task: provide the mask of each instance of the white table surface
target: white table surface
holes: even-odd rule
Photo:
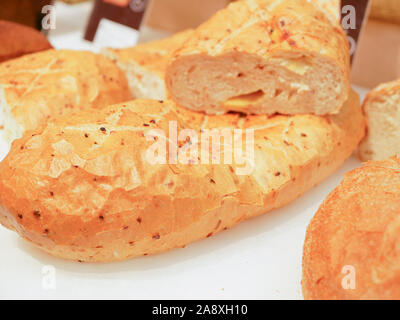
[[[0,299],[16,298],[21,299],[215,299],[302,299],[300,282],[302,249],[306,228],[310,220],[327,194],[340,182],[346,172],[361,165],[359,161],[354,155],[332,176],[297,200],[284,208],[269,213],[263,216],[243,222],[234,228],[188,246],[184,249],[178,249],[155,256],[137,258],[126,262],[107,264],[82,264],[65,261],[49,256],[23,240],[16,234],[0,226]],[[80,37],[82,30],[78,29],[68,32],[61,28],[61,34],[50,34],[50,40],[58,47],[80,48],[83,42]],[[48,288],[42,284],[48,277],[47,271],[49,267],[55,271],[55,287]],[[0,160],[7,154],[7,148],[0,136]],[[89,10],[83,5],[79,5],[77,10]],[[90,44],[84,43],[85,48],[92,49]],[[356,88],[364,96],[365,90]]]

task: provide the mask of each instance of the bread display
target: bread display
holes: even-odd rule
[[[384,160],[396,155],[400,156],[400,78],[399,80],[380,85],[369,93],[364,101],[363,108],[368,124],[366,137],[362,142],[359,149],[359,155],[362,161],[371,160]]]
[[[234,2],[196,29],[193,34],[176,53],[166,72],[166,85],[171,97],[177,104],[196,111],[203,111],[209,114],[219,114],[231,111],[256,114],[303,114],[310,113],[321,115],[338,113],[348,97],[349,87],[349,50],[347,38],[339,24],[331,22],[319,8],[306,0],[290,0],[286,1],[270,0],[243,0]]]
[[[178,33],[169,38],[138,45],[134,47],[126,49],[114,49],[108,48],[102,50],[102,54],[112,59],[124,71],[129,83],[132,96],[136,98],[149,98],[163,101],[166,97],[166,91],[164,82],[165,70],[174,52],[181,47],[184,42],[192,35],[193,30],[187,30]]]
[[[52,48],[46,37],[39,32],[32,28],[8,21],[0,20],[0,63],[12,59],[31,53],[47,50]]]
[[[232,227],[242,221],[286,205],[329,176],[351,155],[365,134],[365,122],[357,94],[349,88],[349,56],[346,38],[333,13],[326,16],[319,8],[329,5],[333,12],[335,4],[318,1],[241,0],[234,3],[197,29],[184,31],[170,38],[122,50],[106,49],[99,55],[83,51],[49,50],[0,64],[0,111],[6,136],[13,143],[10,152],[0,164],[0,223],[47,252],[57,257],[83,262],[112,262],[157,253],[180,247]],[[216,106],[198,97],[203,95],[212,100],[214,96],[206,91],[211,88],[221,93],[223,104]],[[201,71],[200,78],[177,79],[191,63],[195,64],[192,75]],[[177,92],[196,106],[189,106],[176,99]],[[206,137],[203,147],[203,136],[216,131],[224,137]],[[153,147],[165,144],[155,152]],[[204,163],[203,154],[210,156]],[[223,132],[234,135],[226,137]]]
[[[22,138],[15,141],[10,152],[0,166],[0,222],[49,253],[62,258],[92,262],[121,260],[141,255],[153,254],[177,247],[182,247],[193,241],[210,236],[239,222],[282,206],[295,199],[335,171],[352,152],[364,134],[364,121],[356,94],[352,93],[338,115],[322,117],[312,115],[282,116],[253,116],[243,117],[238,114],[219,116],[207,116],[177,107],[170,101],[139,100],[112,106],[102,111],[60,118],[39,129],[27,132]],[[146,158],[146,152],[154,143],[154,139],[148,139],[148,130],[159,129],[169,133],[170,121],[177,121],[178,130],[195,129],[199,134],[207,128],[254,128],[254,167],[249,175],[238,175],[236,164],[151,164]],[[179,150],[191,141],[178,142]],[[221,149],[221,155],[227,146],[225,139]]]
[[[89,109],[98,109],[112,104],[130,100],[131,96],[125,75],[115,64],[105,57],[88,52],[83,52],[63,50],[50,50],[29,55],[0,64],[0,125],[3,129],[5,139],[10,143],[16,138],[20,138],[26,130],[34,129],[48,121],[48,119]]]
[[[308,226],[303,255],[303,278],[302,282],[303,294],[306,299],[400,299],[400,268],[399,243],[400,221],[400,158],[394,158],[381,161],[371,161],[347,174],[341,183],[326,199]]]

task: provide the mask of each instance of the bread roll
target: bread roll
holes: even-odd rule
[[[393,158],[382,161],[371,161],[364,164],[361,168],[354,170],[347,174],[342,182],[326,199],[308,226],[303,255],[303,278],[302,282],[303,294],[306,299],[400,299],[400,262],[399,245],[400,223],[400,159]]]
[[[71,260],[94,262],[122,260],[138,256],[152,254],[183,246],[196,240],[208,237],[241,221],[267,212],[291,202],[335,171],[353,151],[364,134],[364,122],[357,94],[353,93],[337,115],[322,117],[311,115],[283,116],[243,116],[236,114],[208,116],[177,107],[171,101],[138,100],[110,107],[101,111],[60,118],[36,130],[27,132],[22,138],[15,141],[10,152],[0,166],[0,223],[14,231],[52,255]],[[247,175],[237,174],[241,166],[234,161],[230,164],[194,164],[195,157],[187,164],[152,164],[145,155],[155,142],[148,139],[149,130],[162,129],[168,137],[159,141],[174,141],[169,137],[170,121],[177,121],[178,131],[190,128],[200,135],[208,128],[254,129],[254,159],[248,158],[245,164],[254,163]],[[185,139],[178,144],[180,150],[191,144],[192,140]],[[225,139],[219,154],[223,154],[229,143]]]
[[[400,78],[399,80],[383,84],[371,91],[367,96],[363,105],[363,109],[367,119],[367,134],[365,138],[362,142],[359,149],[359,156],[362,161],[371,160],[383,160],[396,155],[400,156]]]
[[[49,118],[61,116],[88,109],[99,109],[112,104],[130,100],[131,96],[126,78],[122,71],[112,62],[105,57],[88,52],[83,52],[63,50],[49,50],[44,52],[29,55],[0,64],[0,125],[4,130],[4,136],[8,142],[20,137],[27,130],[33,129],[48,121]]]
[[[258,114],[302,114],[309,113],[321,115],[338,113],[348,96],[349,88],[349,50],[347,38],[339,24],[331,23],[327,17],[307,0],[290,0],[286,1],[272,0],[241,0],[233,3],[200,26],[178,52],[166,70],[166,85],[171,97],[177,104],[193,110],[203,111],[209,114],[219,114],[231,111]]]
[[[46,37],[34,29],[29,27],[8,21],[0,20],[0,63],[18,57],[31,53],[47,50],[52,48]]]
[[[143,98],[159,100],[164,100],[166,96],[164,80],[165,70],[169,61],[172,57],[174,52],[181,47],[184,42],[192,35],[193,30],[185,30],[165,39],[159,40],[137,45],[133,47],[125,49],[115,49],[109,48],[103,49],[101,53],[115,61],[120,68],[124,71],[127,77],[132,96],[136,98]]]

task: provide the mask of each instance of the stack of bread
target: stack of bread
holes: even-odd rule
[[[229,228],[241,221],[262,214],[291,202],[334,172],[354,151],[365,134],[365,121],[359,103],[359,97],[349,87],[349,49],[346,36],[335,17],[338,11],[331,9],[332,15],[325,15],[320,8],[329,4],[325,1],[289,0],[240,0],[233,3],[196,29],[177,34],[171,38],[123,50],[105,49],[102,55],[83,52],[51,50],[29,55],[0,64],[0,108],[3,129],[12,145],[9,153],[0,166],[0,223],[49,253],[62,258],[88,262],[116,261],[160,252],[179,247]],[[246,175],[238,174],[243,164],[188,162],[150,163],[145,155],[158,139],[154,132],[169,132],[172,122],[178,131],[190,129],[199,135],[207,129],[251,130],[254,134],[253,157],[250,162],[251,169]],[[189,139],[176,141],[168,138],[176,150],[184,149],[194,143]],[[304,291],[307,298],[338,297],[330,294],[309,293]],[[311,282],[326,283],[313,273]],[[224,139],[220,149],[221,155],[228,146]],[[313,254],[311,244],[305,255]],[[327,250],[331,247],[326,244],[318,250]],[[168,147],[167,158],[173,155]],[[314,269],[305,273],[307,277]]]

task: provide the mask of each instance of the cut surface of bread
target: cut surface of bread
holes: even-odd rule
[[[328,196],[315,215],[307,229],[303,255],[303,273],[302,286],[304,298],[317,300],[324,299],[374,299],[379,300],[383,299],[396,300],[400,299],[400,258],[399,245],[400,223],[400,160],[396,158],[386,160],[366,162],[363,166],[346,174],[344,179],[338,187]]]
[[[233,3],[196,29],[180,50],[177,51],[167,69],[166,76],[166,86],[170,96],[177,104],[196,111],[203,111],[209,114],[218,114],[234,111],[250,114],[303,114],[308,113],[320,115],[338,113],[348,96],[349,88],[349,49],[346,35],[338,23],[332,23],[318,7],[305,0],[241,0]]]
[[[231,227],[243,220],[262,214],[291,202],[335,171],[353,151],[364,134],[364,122],[357,94],[352,93],[339,114],[324,117],[312,115],[280,116],[243,116],[236,114],[209,116],[178,107],[170,101],[138,100],[110,107],[100,111],[60,118],[44,127],[29,132],[14,142],[10,152],[0,166],[0,223],[17,232],[23,237],[49,253],[62,258],[89,262],[114,261],[152,254],[183,246]],[[191,129],[200,135],[207,129],[254,129],[254,157],[249,159],[253,169],[245,175],[239,175],[236,170],[243,165],[234,161],[230,164],[196,163],[196,157],[184,164],[180,162],[163,164],[150,162],[146,155],[156,141],[171,141],[181,151],[196,141],[185,137],[177,143],[169,136],[171,122],[176,122],[177,130]],[[148,130],[162,130],[169,139],[163,139]],[[220,150],[222,155],[230,143],[223,139]],[[168,147],[168,157],[173,154]]]
[[[53,48],[46,37],[39,32],[32,28],[8,21],[0,20],[0,63],[12,59],[28,54],[46,50]]]
[[[131,96],[126,78],[122,71],[110,60],[102,56],[87,52],[60,50],[50,50],[28,55],[0,64],[0,123],[3,127],[5,139],[10,143],[16,138],[20,138],[25,130],[31,130],[45,123],[51,118],[57,117],[88,109],[99,109],[112,104],[130,100]]]
[[[185,30],[174,35],[168,38],[138,45],[127,49],[114,49],[108,48],[102,50],[102,54],[110,58],[124,71],[129,83],[129,86],[133,97],[138,98],[143,98],[159,100],[164,100],[166,97],[164,78],[166,68],[175,51],[180,48],[183,44],[192,34],[194,30]]]
[[[367,121],[367,134],[360,145],[359,152],[359,156],[362,161],[373,160],[384,160],[396,155],[400,157],[400,78],[399,80],[383,84],[379,86],[369,93],[364,101],[363,108]]]

